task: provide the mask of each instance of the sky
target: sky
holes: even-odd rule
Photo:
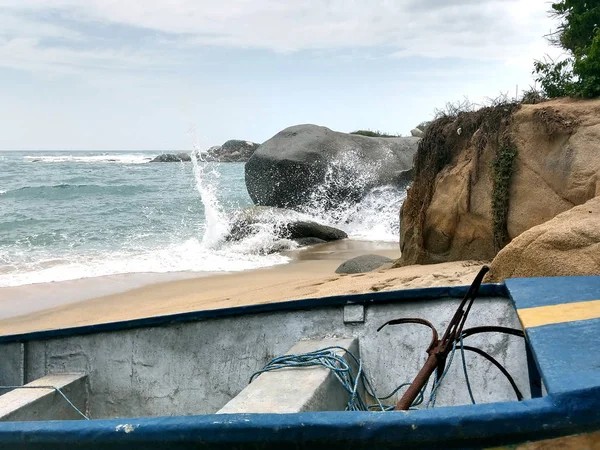
[[[347,132],[362,128],[406,135],[420,122],[432,119],[435,110],[466,97],[477,104],[503,93],[511,97],[534,84],[531,73],[534,60],[555,52],[543,38],[557,25],[548,17],[549,1],[541,0],[126,0],[0,0],[0,150],[188,150],[218,145],[232,138],[263,142],[286,127],[308,122]]]

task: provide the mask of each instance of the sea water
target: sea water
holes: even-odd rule
[[[227,242],[224,237],[236,212],[253,205],[245,187],[243,163],[203,163],[201,153],[192,162],[170,163],[149,163],[157,152],[0,152],[0,286],[12,286],[129,273],[204,272],[231,272],[284,264],[290,260],[288,256],[268,251],[278,239],[271,224],[266,224],[259,232],[239,242]],[[333,211],[325,210],[318,198],[300,216],[344,229],[351,239],[374,241],[397,241],[399,229],[399,210],[406,191],[389,186],[373,189],[360,204],[341,204]],[[294,249],[295,243],[287,240],[284,246],[277,244],[279,250]]]

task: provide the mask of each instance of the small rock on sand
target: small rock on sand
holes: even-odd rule
[[[371,254],[367,255],[363,255],[356,257],[344,262],[336,269],[336,273],[341,274],[353,274],[369,272],[378,268],[385,264],[393,262],[393,259],[378,255]]]

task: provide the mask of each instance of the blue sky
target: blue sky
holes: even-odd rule
[[[405,134],[422,121],[431,119],[435,109],[466,97],[477,103],[503,92],[513,96],[517,85],[522,89],[532,85],[532,60],[555,52],[542,37],[555,26],[548,17],[549,3],[544,0],[169,0],[140,1],[94,0],[0,0],[0,150],[22,149],[157,150],[204,148],[235,138],[263,142],[283,128],[300,123],[314,123],[344,132],[362,128]]]

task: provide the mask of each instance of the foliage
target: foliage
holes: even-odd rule
[[[359,135],[369,137],[376,137],[389,138],[400,137],[400,135],[391,135],[380,131],[366,130],[357,130],[352,132],[349,134]]]
[[[600,5],[597,1],[591,0],[561,0],[552,4],[551,15],[564,21],[559,26],[557,31],[550,38],[551,42],[559,45],[569,51],[577,57],[581,57],[587,48],[591,45],[592,41],[597,34],[600,23]]]
[[[539,76],[535,80],[540,83],[544,94],[550,98],[565,97],[571,95],[573,88],[573,76],[572,59],[567,59],[557,62],[547,57],[542,61],[539,60],[534,62],[535,73]]]
[[[509,203],[510,183],[513,172],[513,163],[517,153],[517,146],[511,143],[502,142],[500,145],[492,162],[493,185],[492,196],[492,215],[494,239],[494,245],[497,253],[501,249],[510,241],[507,226]]]
[[[534,63],[534,72],[546,95],[551,98],[569,95],[577,97],[592,98],[600,96],[600,5],[599,1],[583,0],[561,0],[552,4],[551,15],[557,18],[561,21],[556,32],[552,33],[549,37],[550,42],[567,50],[568,57],[560,61],[554,61],[548,58]]]
[[[447,102],[444,108],[440,109],[435,108],[434,115],[435,119],[439,119],[445,117],[452,117],[456,118],[462,113],[473,112],[483,107],[482,106],[472,102],[467,98],[469,97],[464,97],[463,100],[458,101],[454,102]]]
[[[576,93],[585,98],[591,98],[600,97],[600,30],[598,30],[585,56],[581,58],[576,58],[574,65],[574,72],[579,76],[579,80]]]

